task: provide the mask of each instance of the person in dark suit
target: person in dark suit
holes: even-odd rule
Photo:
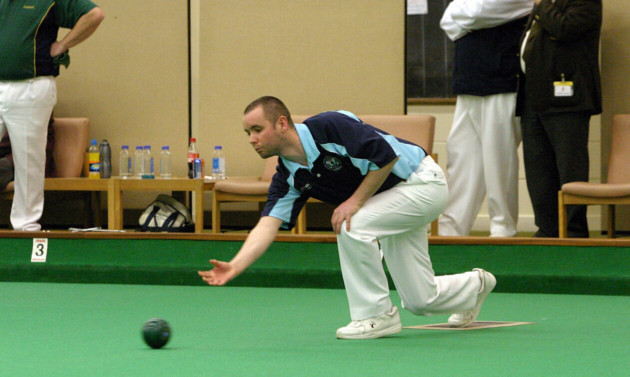
[[[590,116],[601,113],[602,104],[599,65],[599,43],[602,20],[602,0],[536,0],[521,43],[521,71],[517,102],[517,113],[521,118],[524,163],[528,190],[532,202],[537,230],[534,237],[558,237],[558,208],[557,193],[564,183],[575,181],[588,181],[589,172],[588,137]],[[567,210],[568,220],[568,236],[573,237],[589,237],[585,206],[569,206]]]

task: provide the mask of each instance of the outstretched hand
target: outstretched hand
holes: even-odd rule
[[[210,285],[219,286],[224,285],[235,277],[237,273],[234,267],[229,263],[212,259],[210,262],[214,267],[213,269],[206,271],[198,271],[198,273],[206,283]]]

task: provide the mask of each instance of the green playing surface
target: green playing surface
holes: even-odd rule
[[[450,331],[405,329],[394,337],[364,341],[342,341],[334,339],[335,329],[349,322],[345,292],[339,289],[262,288],[99,284],[2,283],[0,289],[0,376],[208,376],[576,376],[626,376],[630,367],[630,349],[628,344],[630,296],[606,296],[494,293],[488,297],[479,320],[536,322],[532,325],[466,331]],[[152,350],[143,343],[140,332],[144,321],[154,317],[164,318],[173,327],[173,337],[163,350]],[[404,326],[446,322],[447,316],[417,317],[403,310],[401,316]],[[396,293],[392,292],[393,301],[399,305]]]

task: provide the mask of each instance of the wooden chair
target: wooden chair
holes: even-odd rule
[[[82,171],[84,155],[87,147],[88,132],[90,123],[88,118],[55,118],[53,123],[55,144],[53,150],[54,169],[51,176],[58,178],[73,177],[80,177]],[[13,200],[14,182],[10,182],[0,195],[0,199],[6,199]]]
[[[80,177],[82,171],[84,156],[87,146],[88,134],[90,122],[88,118],[55,118],[53,123],[55,144],[53,150],[54,169],[51,177],[58,178]],[[10,182],[0,194],[0,200],[13,200],[14,188],[14,182]],[[88,200],[91,206],[95,206],[96,201],[91,196]],[[91,217],[89,213],[86,213],[86,220]],[[94,207],[88,210],[95,211]]]
[[[278,158],[274,156],[267,159],[261,176],[251,176],[231,177],[228,179],[216,182],[213,188],[212,211],[212,233],[220,233],[221,229],[221,204],[228,202],[251,202],[262,203],[266,202],[268,192],[271,181],[276,171],[277,161]],[[299,234],[299,228],[297,225],[291,232],[295,234]]]
[[[220,205],[224,202],[265,202],[269,186],[277,165],[277,158],[268,158],[264,170],[260,177],[231,177],[227,180],[216,183],[213,190],[212,219],[212,225],[213,233],[220,233]],[[366,115],[358,117],[363,121],[396,136],[413,142],[423,147],[430,155],[433,151],[433,145],[435,125],[435,117],[428,115]],[[293,234],[306,234],[306,204],[298,216]],[[293,115],[292,118],[295,123],[302,123],[309,116],[299,115]],[[431,235],[437,235],[437,220],[431,224]],[[320,201],[310,198],[307,203],[315,203]]]
[[[630,205],[630,114],[614,115],[612,127],[612,140],[608,168],[607,183],[572,182],[564,184],[558,193],[559,219],[559,238],[567,238],[567,205],[608,205],[608,238],[613,238],[615,230],[615,205]]]

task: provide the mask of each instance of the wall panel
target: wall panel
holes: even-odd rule
[[[312,113],[343,108],[358,113],[400,114],[404,112],[404,1],[360,0],[343,1],[331,0],[314,1],[278,0],[273,1],[245,0],[227,2],[220,0],[204,0],[200,3],[199,48],[199,123],[197,132],[202,146],[201,153],[208,159],[213,145],[221,143],[226,151],[228,175],[258,175],[264,164],[249,146],[241,125],[242,110],[250,101],[262,95],[274,95],[281,98],[294,114]]]
[[[89,137],[109,140],[115,157],[122,144],[129,144],[131,149],[138,145],[150,144],[155,155],[159,156],[161,145],[169,145],[173,154],[173,166],[175,175],[182,175],[187,172],[185,156],[188,140],[188,53],[187,2],[183,0],[160,0],[158,7],[153,2],[133,1],[95,0],[105,13],[106,18],[93,36],[70,51],[72,62],[68,70],[63,69],[58,79],[58,103],[54,113],[59,116],[87,116],[93,121]],[[113,157],[113,170],[117,175],[118,161]]]

